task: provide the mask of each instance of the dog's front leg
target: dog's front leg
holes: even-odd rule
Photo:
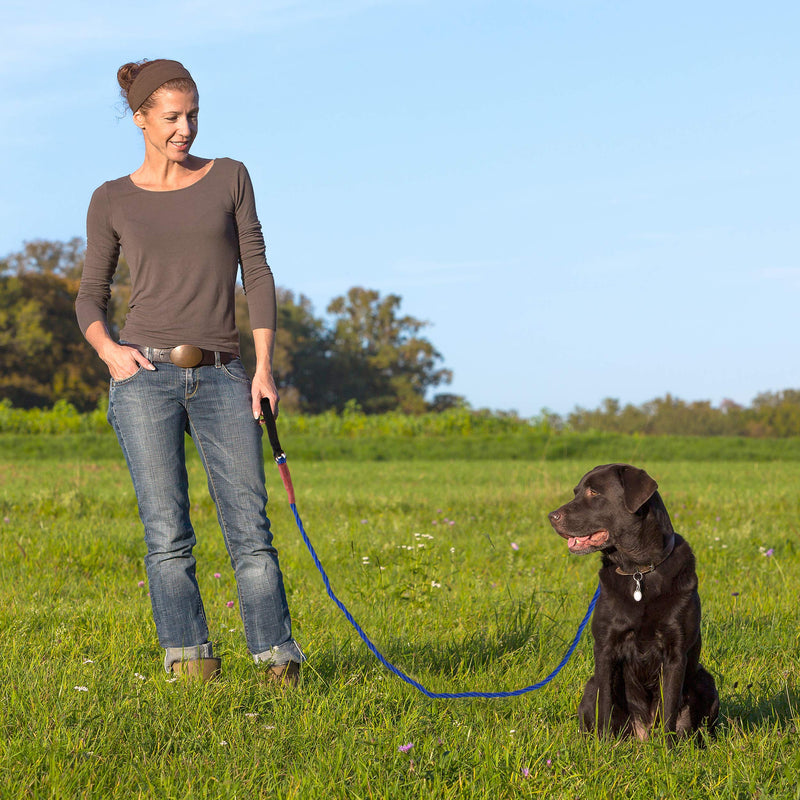
[[[595,728],[598,734],[603,735],[612,732],[611,728],[613,701],[612,683],[613,679],[613,661],[610,648],[596,646],[594,650],[595,668],[594,680],[597,692],[596,699],[596,724]]]
[[[661,681],[662,685],[662,718],[665,731],[670,734],[674,734],[677,729],[677,723],[682,704],[684,679],[685,677],[687,661],[685,656],[675,654],[666,658],[662,667]]]

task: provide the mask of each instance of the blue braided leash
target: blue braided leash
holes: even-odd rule
[[[299,531],[308,550],[322,578],[328,595],[341,611],[367,647],[384,667],[427,697],[433,699],[488,698],[490,699],[514,697],[542,688],[553,680],[567,663],[577,646],[582,634],[590,619],[600,593],[599,584],[589,604],[587,611],[567,652],[555,669],[539,682],[517,690],[494,692],[431,692],[386,659],[357,622],[342,601],[338,599],[331,586],[326,572],[305,530],[295,503],[294,491],[285,455],[279,443],[274,417],[268,400],[263,400],[262,405],[263,415],[276,463],[279,468],[281,475]]]

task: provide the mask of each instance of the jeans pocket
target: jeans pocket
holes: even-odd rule
[[[225,364],[221,365],[221,368],[226,376],[239,383],[250,384],[250,378],[240,359],[236,358]]]
[[[113,389],[117,387],[123,386],[135,380],[144,370],[144,369],[140,364],[138,368],[131,376],[126,378],[118,380],[111,378],[110,383],[110,388]]]

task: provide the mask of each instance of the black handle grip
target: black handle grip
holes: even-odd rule
[[[268,398],[263,398],[261,402],[262,414],[267,433],[274,457],[277,462],[285,461],[285,454],[282,448],[279,440],[275,418],[272,411],[270,402]]]

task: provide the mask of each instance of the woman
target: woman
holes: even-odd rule
[[[86,260],[75,309],[82,332],[107,366],[111,375],[108,418],[118,437],[133,480],[147,545],[145,561],[156,628],[166,670],[207,680],[220,672],[220,660],[214,656],[195,574],[195,535],[190,521],[184,435],[189,432],[201,457],[236,578],[247,646],[272,682],[296,684],[303,655],[294,640],[281,572],[265,508],[266,500],[259,419],[262,397],[278,412],[278,395],[271,367],[276,314],[274,281],[264,253],[264,243],[249,175],[241,163],[228,159],[203,159],[189,153],[197,133],[198,91],[188,71],[177,61],[156,60],[125,64],[118,72],[118,80],[145,143],[144,163],[130,175],[103,184],[94,192],[88,212]],[[106,317],[110,285],[122,249],[132,275],[129,311],[118,343],[110,336]],[[255,341],[257,365],[252,383],[239,359],[234,307],[237,272],[240,263]]]

